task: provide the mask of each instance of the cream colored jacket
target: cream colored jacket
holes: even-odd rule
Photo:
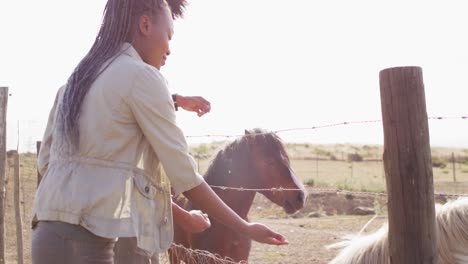
[[[77,155],[63,155],[58,143],[61,135],[57,132],[55,124],[56,110],[62,102],[63,87],[59,92],[51,112],[38,159],[38,168],[43,177],[35,197],[33,211],[38,220],[62,221],[73,224],[79,224],[98,236],[111,238],[122,237],[137,237],[139,247],[150,254],[164,251],[171,245],[173,233],[171,203],[169,182],[162,176],[161,163],[173,189],[177,194],[191,189],[202,183],[203,179],[197,172],[196,164],[189,154],[184,135],[177,125],[173,102],[164,78],[157,69],[143,62],[135,49],[130,44],[124,43],[121,54],[117,56],[94,82],[84,100],[79,121],[80,143]]]

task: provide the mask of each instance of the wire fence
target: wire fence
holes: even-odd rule
[[[330,193],[345,194],[360,195],[377,196],[386,197],[388,193],[382,192],[374,192],[352,191],[333,188],[310,188],[308,191],[309,194],[313,193],[317,194],[324,193]],[[274,188],[266,189],[261,189],[253,188],[255,189],[229,187],[223,186],[209,185],[211,188],[218,189],[225,191],[227,190],[243,192],[276,192],[297,191],[301,191],[301,189]],[[467,193],[437,193],[437,192],[433,194],[436,196],[455,198],[463,197],[467,197],[468,195]]]
[[[179,244],[173,243],[170,248],[169,252],[159,255],[159,264],[178,263],[174,260],[179,260],[185,263],[202,264],[246,264],[248,261],[243,261],[237,262],[232,259],[227,257],[223,257],[218,254],[214,254],[208,251],[188,248],[184,246]]]
[[[253,188],[233,187],[213,185],[210,185],[211,188],[223,191],[253,192],[277,192],[300,191],[300,189],[276,188]],[[387,193],[383,192],[370,192],[354,191],[342,190],[334,188],[313,188],[308,190],[309,192],[318,193],[334,193],[346,195],[361,195],[387,197]],[[313,130],[325,128],[358,124],[365,124],[382,122],[380,120],[366,120],[362,121],[357,121],[334,123],[319,126],[296,128],[292,128],[273,131],[277,133],[305,130]],[[232,261],[216,258],[216,256],[203,254],[186,248],[180,245],[172,245],[189,253],[190,256],[196,255],[209,258],[215,257],[218,262],[214,263],[233,263]],[[430,120],[459,119],[466,120],[468,116],[439,116],[435,117],[429,117]],[[435,193],[434,196],[456,198],[468,196],[467,194],[463,193],[455,194],[439,193]],[[192,136],[187,137],[214,137],[237,138],[245,135],[226,135],[206,134],[208,135]],[[204,262],[196,262],[199,263],[206,263]]]
[[[362,124],[380,123],[383,120],[379,119],[374,120],[348,121],[334,123],[331,123],[320,125],[308,127],[304,127],[290,128],[275,130],[271,132],[278,133],[296,131],[315,130],[319,129],[343,126]],[[221,138],[236,138],[244,136],[244,134],[207,134],[203,135],[189,135],[185,137],[190,138],[210,138],[214,137]],[[464,120],[468,119],[468,116],[462,115],[460,116],[436,116],[428,117],[429,120],[439,120],[460,119]],[[256,133],[257,135],[262,133]]]
[[[36,148],[36,141],[40,141],[46,126],[46,121],[34,120],[8,120],[7,125],[7,149],[18,149],[20,153],[29,152],[34,153]],[[272,130],[271,132],[282,134],[291,132],[319,130],[321,129],[345,126],[380,123],[383,121],[379,119],[374,119],[372,120],[361,120],[351,121],[335,122],[307,127],[302,127],[288,128]],[[228,138],[226,139],[237,138],[244,136],[244,134],[202,134],[198,135],[187,135],[186,139],[207,138]],[[468,115],[461,115],[459,116],[433,116],[427,118],[430,120],[468,120]]]
[[[35,192],[35,176],[36,172],[35,165],[29,161],[22,163],[21,176],[21,191],[22,193],[21,204],[23,204],[22,219],[31,219],[31,212],[27,205],[29,200],[33,200],[31,195]],[[171,248],[190,261],[196,260],[196,263],[237,263],[230,259],[226,259],[206,251],[196,250],[184,247],[183,245],[173,244]],[[382,120],[364,120],[360,121],[348,121],[307,127],[283,129],[272,131],[276,133],[282,133],[300,131],[305,131],[352,125],[378,123]],[[308,189],[309,194],[332,193],[347,195],[362,195],[380,197],[386,197],[388,193],[384,192],[358,191],[340,189],[338,188],[327,188],[315,187]],[[282,192],[297,191],[300,189],[282,188],[250,188],[209,185],[214,189],[221,191],[256,192]],[[20,139],[22,129],[31,129],[40,125],[36,123],[32,123],[28,121],[24,124],[18,121],[16,132],[9,135],[15,135]],[[190,135],[186,138],[201,137],[209,137],[239,138],[245,135],[237,134],[224,135],[222,134],[208,134],[204,135]],[[436,116],[428,118],[431,120],[467,120],[468,116]],[[435,192],[436,196],[451,198],[464,197],[468,195],[464,193],[440,193]],[[25,142],[28,150],[35,149],[36,141],[31,138]],[[165,254],[160,257],[160,263],[170,263],[169,255]],[[23,231],[26,235],[26,241],[30,241],[30,234],[27,224]],[[11,174],[12,166],[8,166],[7,176]],[[315,161],[319,162],[319,156],[317,156]],[[7,190],[7,194],[12,191]],[[317,168],[317,177],[318,175],[318,166]],[[350,168],[351,171],[356,168]]]

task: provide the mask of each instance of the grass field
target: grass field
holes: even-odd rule
[[[385,185],[385,173],[381,159],[383,150],[382,146],[368,145],[359,146],[346,144],[328,145],[287,144],[287,150],[291,158],[291,165],[295,173],[304,183],[310,186],[324,188],[334,188],[352,191],[375,192],[384,192],[386,188]],[[434,167],[433,170],[435,192],[440,193],[460,193],[468,191],[468,149],[433,148],[432,155],[435,163],[441,163],[444,168],[440,167]],[[202,147],[205,151],[204,155],[195,155],[198,159],[199,169],[202,173],[206,170],[215,154],[217,150],[224,145],[220,142],[219,145],[213,145]],[[357,154],[363,158],[363,161],[348,161],[348,154]],[[451,160],[452,153],[454,153],[456,162],[453,167]],[[200,146],[191,149],[196,153],[199,150]],[[456,183],[454,180],[453,172],[455,167],[455,173]],[[198,158],[201,156],[206,158]]]
[[[304,217],[294,219],[287,217],[278,206],[272,204],[263,197],[259,195],[249,215],[256,221],[262,222],[285,235],[290,241],[290,245],[286,247],[273,247],[254,243],[251,254],[251,263],[326,263],[335,255],[337,251],[328,251],[323,246],[334,242],[348,232],[357,232],[367,221],[370,217],[364,217],[341,215],[339,210],[330,210],[338,213],[337,214],[315,219]],[[381,160],[382,146],[356,146],[345,144],[331,145],[287,144],[287,150],[290,156],[293,170],[306,185],[310,194],[315,187],[334,188],[354,191],[375,192],[385,191],[385,181],[383,165]],[[445,193],[468,193],[468,150],[462,149],[434,148],[432,151],[433,157],[437,162],[445,164],[445,168],[433,168],[435,187],[436,192]],[[36,154],[22,154],[20,158],[21,194],[24,246],[25,263],[31,263],[30,252],[31,231],[30,226],[32,204],[37,182],[36,161]],[[6,221],[6,263],[16,263],[16,242],[13,200],[13,168],[7,166]],[[223,142],[209,145],[201,145],[193,146],[191,150],[198,161],[200,172],[204,172],[217,151],[227,143]],[[457,182],[453,181],[453,170],[450,159],[453,152],[456,158],[455,170]],[[362,157],[364,161],[348,161],[348,154],[357,154]],[[335,199],[340,203],[337,197],[324,196],[313,199],[330,200]],[[368,199],[367,203],[372,205],[372,200]],[[306,210],[312,210],[310,206]]]

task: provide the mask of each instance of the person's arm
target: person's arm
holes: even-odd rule
[[[211,226],[210,219],[209,221],[208,215],[199,210],[195,210],[187,211],[179,206],[174,202],[172,202],[172,209],[174,218],[174,223],[178,225],[182,228],[187,232],[192,233],[197,233],[202,232]],[[177,94],[172,94],[172,99],[174,103],[174,106],[177,112],[178,106],[187,111],[196,112],[199,117],[209,112],[211,108],[209,101],[200,96],[184,96]]]
[[[203,178],[197,171],[197,165],[193,158],[189,155],[187,142],[183,133],[177,124],[172,99],[164,80],[160,73],[149,68],[145,68],[138,71],[131,90],[129,95],[124,98],[129,106],[142,132],[158,156],[170,181],[175,195],[182,192],[195,204],[212,217],[241,233],[259,242],[279,245],[288,244],[284,237],[272,231],[262,224],[248,223],[231,210],[210,188],[205,182]]]
[[[208,185],[205,181],[202,184],[188,191],[184,192],[184,195],[193,203],[198,206],[204,211],[228,227],[245,235],[258,242],[276,245],[283,245],[288,244],[288,241],[281,235],[271,230],[267,227],[258,223],[249,223],[247,222],[239,216],[220,199]]]
[[[176,204],[176,203],[172,202],[172,208],[174,223],[182,228],[189,233],[197,233],[202,232],[211,226],[210,220],[207,215],[200,211],[196,210],[187,211]]]
[[[172,94],[172,99],[174,102],[175,108],[181,107],[183,109],[187,111],[195,112],[200,117],[207,113],[211,111],[211,105],[209,101],[208,101],[204,98],[200,96],[184,96],[177,94]]]
[[[57,93],[52,109],[50,111],[46,128],[43,137],[41,144],[40,150],[38,154],[37,165],[38,171],[40,175],[44,175],[47,170],[49,162],[50,153],[50,149],[52,144],[52,138],[54,127],[56,110],[58,102],[59,95],[62,89],[61,87]]]
[[[207,212],[219,221],[232,228],[239,231],[245,235],[249,236],[253,239],[260,242],[274,244],[287,244],[285,238],[278,234],[273,232],[264,226],[259,224],[250,224],[245,221],[229,208],[224,203],[205,183],[184,193],[193,203],[201,207],[203,211]],[[172,97],[176,107],[180,107],[187,111],[196,112],[200,117],[211,110],[210,102],[199,96],[182,96],[177,94],[173,94]],[[187,224],[191,223],[187,216],[188,212],[184,213],[180,211],[183,208],[175,209],[174,219],[179,218]],[[206,204],[205,201],[212,201],[215,200],[215,202]],[[197,219],[201,221],[197,224],[203,224],[201,219]],[[195,218],[191,221],[198,221]],[[183,227],[186,225],[180,225]]]

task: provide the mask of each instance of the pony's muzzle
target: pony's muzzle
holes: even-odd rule
[[[306,198],[305,193],[304,191],[300,191],[297,196],[297,199],[300,204],[304,205],[305,201]]]
[[[291,214],[303,208],[305,203],[306,196],[304,191],[302,190],[298,190],[300,191],[295,191],[286,197],[290,197],[284,200],[283,208],[285,209],[286,213]]]

